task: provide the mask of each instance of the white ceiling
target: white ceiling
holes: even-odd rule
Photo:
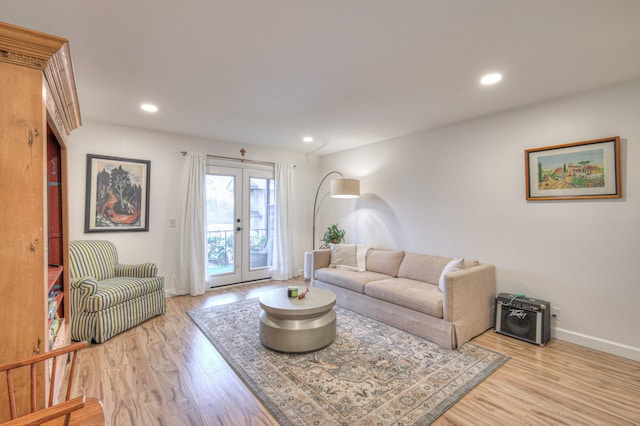
[[[326,154],[520,106],[640,77],[640,0],[183,0],[179,1],[153,0],[0,0],[0,20],[70,39],[83,118],[216,140]],[[480,75],[496,70],[505,74],[502,83],[488,88],[477,84]],[[155,102],[161,110],[153,116],[139,111],[140,102]],[[316,141],[307,145],[300,140],[306,135],[313,135]]]

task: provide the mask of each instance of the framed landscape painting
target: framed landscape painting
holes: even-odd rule
[[[147,231],[148,231],[149,209],[150,171],[150,161],[87,154],[87,160],[85,232]]]
[[[558,200],[612,198],[621,198],[620,159],[620,136],[601,139],[525,150],[526,196],[527,200]]]

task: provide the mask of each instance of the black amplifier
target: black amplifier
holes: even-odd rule
[[[507,293],[501,293],[497,295],[495,305],[495,328],[496,332],[523,340],[525,341],[543,346],[550,340],[550,302]]]

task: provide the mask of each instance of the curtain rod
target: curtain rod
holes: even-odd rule
[[[274,162],[259,161],[255,160],[251,160],[243,158],[237,158],[224,156],[212,155],[207,155],[208,158],[212,158],[233,161],[262,165],[275,166]],[[187,153],[187,151],[181,151],[181,153],[184,157]],[[296,167],[295,163],[294,165],[294,169]]]

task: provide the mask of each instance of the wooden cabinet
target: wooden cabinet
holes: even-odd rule
[[[57,346],[69,343],[70,302],[69,298],[68,245],[66,176],[66,150],[69,133],[81,124],[71,59],[67,40],[3,23],[0,25],[0,239],[0,364],[51,350],[53,343]],[[29,371],[25,371],[22,377],[15,377],[19,415],[29,411]],[[47,394],[49,372],[45,366],[36,371],[38,396],[36,403],[38,408],[44,407]],[[54,308],[60,318],[61,330],[55,342],[50,342],[50,291],[58,303]],[[3,403],[0,407],[0,422],[9,419],[8,408]],[[3,385],[0,389],[0,401],[6,401],[6,389]]]

